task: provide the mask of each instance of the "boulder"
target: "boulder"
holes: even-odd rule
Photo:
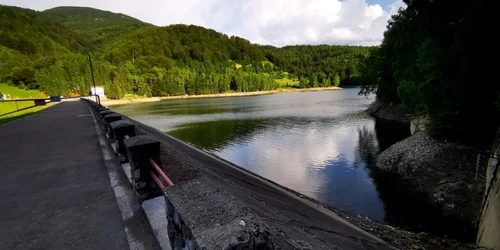
[[[459,219],[474,226],[479,218],[482,198],[485,186],[484,176],[486,157],[476,148],[460,143],[434,139],[424,132],[416,132],[415,134],[383,151],[377,158],[377,167],[385,171],[396,173],[408,182],[415,192],[422,192],[428,195],[430,202],[443,210],[445,214]]]

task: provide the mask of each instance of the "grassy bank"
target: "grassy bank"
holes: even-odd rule
[[[51,105],[46,105],[48,106],[43,106],[31,107],[31,108],[20,111],[14,112],[16,113],[11,113],[6,115],[2,115],[0,114],[0,125],[3,124],[8,123],[13,121],[30,115],[46,108],[50,106]],[[2,109],[2,104],[0,104],[0,113],[5,114],[4,113]]]
[[[48,106],[42,106],[34,107],[34,101],[26,101],[24,102],[0,102],[0,124],[7,123],[24,117],[30,115],[43,109]],[[0,84],[0,93],[4,93],[8,99],[36,98],[46,97],[45,93],[35,90],[25,90],[21,89],[5,84]]]
[[[325,87],[323,88],[308,88],[304,89],[292,88],[282,88],[275,90],[264,91],[248,92],[236,92],[215,94],[199,95],[187,95],[177,96],[155,97],[148,98],[146,97],[130,96],[118,100],[114,100],[110,99],[101,101],[102,104],[108,106],[133,103],[150,102],[173,99],[180,99],[203,98],[230,97],[263,95],[287,92],[302,92],[313,91],[336,90],[343,89],[339,87]]]

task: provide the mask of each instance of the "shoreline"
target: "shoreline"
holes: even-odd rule
[[[252,96],[272,94],[290,92],[305,92],[316,91],[337,90],[341,90],[341,87],[320,87],[318,88],[294,89],[293,88],[287,89],[282,89],[262,91],[246,92],[240,92],[224,93],[214,94],[192,95],[169,96],[159,97],[155,97],[135,98],[115,100],[111,99],[101,100],[101,104],[109,106],[127,104],[135,103],[139,103],[154,102],[164,100],[184,99],[205,98],[212,98],[231,97]]]

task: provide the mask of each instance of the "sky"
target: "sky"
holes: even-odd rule
[[[382,41],[387,22],[392,14],[395,14],[400,7],[404,7],[403,0],[253,0],[109,0],[0,0],[0,4],[17,6],[41,11],[59,6],[82,6],[123,13],[152,24],[162,26],[181,23],[198,25],[231,35],[239,36],[249,40],[253,43],[266,44],[278,46],[301,44],[321,44],[378,45]]]

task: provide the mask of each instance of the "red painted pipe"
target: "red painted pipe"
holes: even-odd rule
[[[149,161],[159,174],[165,181],[168,186],[172,186],[174,185],[173,183],[161,169],[152,158],[148,158]]]
[[[160,189],[163,190],[165,187],[153,172],[150,172],[150,175],[151,177],[155,182]]]

